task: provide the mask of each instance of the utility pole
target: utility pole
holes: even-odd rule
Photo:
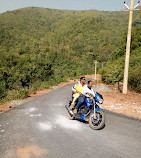
[[[97,64],[97,59],[95,62],[95,79],[96,81],[96,76]]]
[[[125,62],[124,74],[123,89],[123,93],[126,94],[127,94],[128,77],[129,63],[130,52],[131,38],[132,21],[133,17],[133,11],[138,9],[134,9],[139,5],[140,1],[138,1],[138,4],[134,7],[133,8],[134,0],[131,0],[130,7],[130,8],[127,6],[125,2],[124,3],[124,4],[128,10],[125,11],[130,11],[129,16],[128,32],[127,37],[126,53]]]

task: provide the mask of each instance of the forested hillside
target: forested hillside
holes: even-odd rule
[[[94,69],[94,60],[99,61],[99,70],[102,63],[113,62],[115,58],[115,53],[117,53],[118,61],[125,52],[124,48],[125,48],[127,28],[128,24],[128,12],[105,12],[90,10],[92,11],[71,11],[36,8],[32,8],[26,8],[0,14],[0,99],[3,100],[5,99],[10,100],[16,98],[24,98],[31,92],[35,91],[38,89],[48,88],[50,86],[65,80],[69,77],[73,77],[86,74],[92,74]],[[134,30],[141,30],[141,11],[139,11],[134,13],[134,18],[133,22]],[[138,46],[134,49],[136,55],[140,50],[140,36],[139,38]],[[103,80],[107,83],[105,72],[106,69],[101,71],[103,75]],[[120,54],[120,49],[122,49],[122,53]],[[136,38],[136,31],[134,31],[135,35]],[[120,69],[121,73],[124,70]],[[133,75],[136,72],[132,71]],[[141,69],[137,66],[139,70]],[[109,65],[105,65],[105,67]]]

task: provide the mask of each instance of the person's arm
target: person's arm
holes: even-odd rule
[[[92,92],[92,94],[95,98],[95,93],[93,89],[91,90]]]
[[[77,91],[75,88],[75,84],[72,88],[73,93],[74,92],[78,92]]]
[[[95,93],[94,93],[93,89],[91,90],[88,88],[87,88],[85,93],[91,94],[91,95],[95,97]]]
[[[76,82],[72,88],[72,91],[75,92],[77,92],[77,90],[75,89],[78,84],[79,86],[79,82],[77,82],[77,84]]]

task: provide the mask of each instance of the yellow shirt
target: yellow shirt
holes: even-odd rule
[[[83,87],[81,85],[77,85],[75,88],[77,91],[82,92]]]

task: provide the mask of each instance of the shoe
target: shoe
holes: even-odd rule
[[[74,114],[77,114],[77,109],[74,109],[73,113],[74,111]]]
[[[74,104],[73,103],[70,105],[70,109],[73,109],[74,108]]]

